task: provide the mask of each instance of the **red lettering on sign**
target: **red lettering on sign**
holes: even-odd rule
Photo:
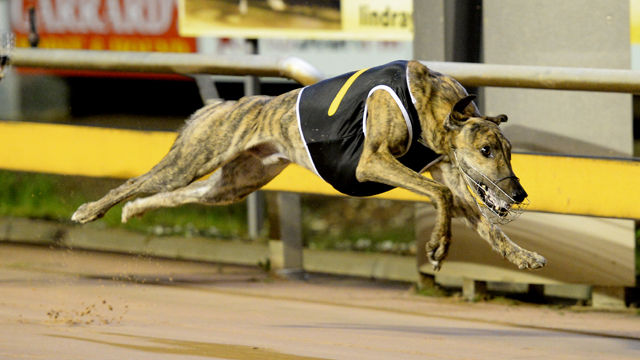
[[[36,10],[37,26],[40,37],[40,47],[47,48],[106,50],[187,52],[196,52],[196,42],[194,38],[184,38],[179,36],[177,26],[177,0],[11,0],[11,17],[13,30],[16,34],[16,45],[20,47],[28,47],[29,22],[28,9],[34,6]]]

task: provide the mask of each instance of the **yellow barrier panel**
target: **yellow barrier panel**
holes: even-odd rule
[[[530,210],[560,213],[634,219],[640,219],[640,162],[631,160],[622,160],[597,158],[530,155],[526,154],[514,154],[512,164],[515,172],[520,178],[523,186],[530,196],[531,203]]]
[[[172,132],[158,132],[136,131],[106,128],[15,122],[2,122],[0,124],[0,168],[12,170],[101,177],[127,178],[139,175],[147,171],[161,159],[169,150],[177,135]]]
[[[168,151],[177,136],[175,132],[139,131],[105,128],[14,122],[0,122],[0,168],[11,170],[102,177],[128,178],[140,175],[152,168]],[[640,162],[621,160],[514,154],[512,162],[515,171],[530,196],[531,203],[529,210],[557,213],[640,219]],[[265,187],[266,190],[299,192],[329,195],[341,195],[337,191],[306,169],[292,165]],[[428,199],[402,189],[395,189],[376,197],[389,199],[411,201],[428,201]]]

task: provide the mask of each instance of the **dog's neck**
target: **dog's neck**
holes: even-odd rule
[[[421,143],[439,154],[447,155],[451,153],[452,148],[451,133],[442,130],[444,121],[451,109],[452,104],[439,104],[448,100],[440,95],[436,96],[434,88],[441,85],[435,83],[445,83],[451,81],[452,79],[436,72],[428,71],[427,67],[416,61],[412,61],[408,63],[409,69],[409,78],[410,90],[416,100],[415,106],[420,118],[420,123],[422,130],[421,139]]]

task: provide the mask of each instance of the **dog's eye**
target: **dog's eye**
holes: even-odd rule
[[[491,148],[489,146],[485,146],[481,148],[481,153],[486,157],[490,157],[492,153]]]

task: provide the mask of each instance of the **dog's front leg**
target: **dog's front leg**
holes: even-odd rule
[[[485,217],[480,212],[473,196],[470,194],[466,184],[461,178],[457,167],[448,160],[445,160],[429,170],[433,178],[437,181],[445,185],[452,191],[454,199],[452,211],[453,216],[461,219],[472,229],[491,245],[492,248],[521,269],[535,269],[543,267],[546,263],[546,259],[538,254],[524,249],[510,240],[506,234],[497,226],[493,224]]]
[[[427,257],[437,271],[447,254],[451,237],[451,209],[453,201],[451,191],[446,187],[416,173],[402,165],[389,152],[379,151],[362,158],[357,169],[357,177],[359,181],[373,181],[403,188],[429,198],[437,210],[436,224],[430,240],[426,245]]]
[[[494,250],[498,252],[505,258],[515,265],[520,269],[538,269],[544,267],[547,261],[544,257],[534,252],[524,249],[509,239],[509,237],[497,226],[493,224],[487,219],[469,206],[460,206],[457,204],[453,211],[457,217],[460,217],[468,226],[474,230],[485,240],[491,245]]]
[[[426,247],[427,255],[429,260],[436,270],[440,268],[442,262],[447,254],[451,237],[451,211],[453,204],[453,197],[451,191],[445,186],[425,177],[406,167],[397,160],[395,155],[405,153],[409,137],[406,123],[400,110],[391,96],[386,91],[378,90],[372,94],[368,101],[367,135],[364,142],[363,151],[356,172],[357,179],[362,182],[369,181],[387,184],[396,187],[400,187],[429,198],[437,210],[436,226]]]
[[[507,235],[497,226],[493,224],[487,219],[481,216],[476,226],[472,226],[481,237],[490,243],[490,245],[504,257],[520,269],[536,269],[544,267],[547,261],[544,257],[534,252],[524,249],[509,239]]]

